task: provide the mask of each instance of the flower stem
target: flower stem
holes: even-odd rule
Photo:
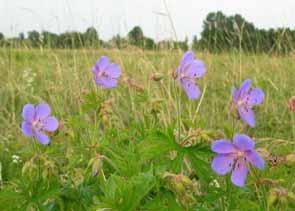
[[[292,132],[292,138],[294,143],[293,144],[293,150],[295,153],[295,132],[294,117],[294,113],[291,113],[291,118]]]
[[[37,139],[34,138],[33,143],[33,149],[35,153],[35,158],[37,159],[38,165],[38,180],[40,179],[41,175],[41,166],[40,157],[40,153],[39,148],[37,143]]]
[[[180,143],[181,143],[181,104],[180,106],[181,102],[181,98],[180,100],[181,96],[180,89],[177,89],[177,85],[175,80],[174,83],[174,87],[177,94],[176,99],[177,97],[177,104],[176,109],[177,107],[176,111],[177,109],[177,121],[178,129],[177,142]]]
[[[258,175],[256,169],[252,167],[251,169],[250,167],[250,171],[255,178],[255,185],[257,194],[261,196],[259,197],[261,201],[263,208],[263,210],[267,210],[266,192],[264,185],[259,182],[256,182],[260,180]]]

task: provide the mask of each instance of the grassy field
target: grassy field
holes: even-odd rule
[[[0,49],[0,153],[1,171],[0,210],[174,210],[294,210],[295,198],[294,163],[285,160],[285,156],[295,151],[295,135],[294,114],[288,110],[288,101],[295,92],[295,65],[294,54],[286,56],[250,55],[236,53],[212,54],[196,52],[197,57],[205,61],[207,73],[198,83],[203,92],[201,98],[196,101],[189,101],[180,86],[174,81],[173,72],[177,69],[183,52],[172,51],[152,52],[134,49],[126,50],[32,50]],[[231,139],[234,133],[245,133],[252,137],[267,163],[266,168],[262,171],[252,168],[249,174],[245,188],[239,188],[230,183],[230,176],[218,176],[211,170],[210,163],[214,155],[210,149],[211,141],[226,137]],[[39,145],[36,140],[25,138],[20,129],[22,107],[27,103],[35,103],[46,102],[51,106],[53,115],[60,121],[60,127],[57,133],[51,134],[51,144],[47,146]],[[245,128],[244,124],[234,119],[230,111],[231,91],[232,86],[239,86],[246,78],[251,78],[255,87],[260,87],[264,90],[266,97],[263,104],[255,108],[257,125],[254,129]],[[117,88],[110,90],[101,89],[95,83],[90,69],[101,55],[107,55],[122,68],[122,75]],[[162,80],[153,80],[153,75]],[[272,160],[277,158],[277,164]]]

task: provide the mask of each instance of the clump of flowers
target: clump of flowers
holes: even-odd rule
[[[35,137],[41,144],[45,145],[49,144],[50,140],[47,134],[49,132],[54,132],[58,127],[58,121],[55,117],[51,116],[50,117],[51,111],[51,109],[48,104],[47,104],[42,103],[35,106],[31,104],[26,104],[23,108],[22,112],[22,116],[24,120],[21,127],[23,132],[25,136],[30,137]]]
[[[254,146],[255,148],[255,143],[249,136],[242,134],[236,134],[233,139],[233,144],[228,140],[217,140],[212,144],[211,148],[213,152],[218,153],[213,160],[211,166],[216,173],[220,175],[224,175],[232,170],[231,181],[236,185],[242,187],[245,185],[246,178],[248,173],[248,165],[249,163],[256,167],[260,169],[264,169],[264,161],[260,155],[255,151]]]
[[[239,115],[243,120],[243,121],[251,127],[255,127],[255,115],[253,109],[252,111],[253,106],[258,105],[263,103],[264,99],[264,93],[262,89],[258,88],[251,89],[252,81],[253,80],[247,79],[241,85],[239,89],[239,90],[234,87],[232,90],[233,101],[233,105],[237,108]]]
[[[96,83],[104,88],[109,89],[116,87],[118,82],[118,78],[119,78],[121,74],[121,70],[119,66],[117,64],[111,63],[110,62],[108,57],[106,56],[102,56],[96,63],[92,70],[93,75],[96,82]]]
[[[12,162],[16,164],[22,163],[22,161],[18,155],[12,155]]]
[[[28,68],[30,69],[26,69],[23,71],[22,78],[25,83],[25,87],[24,87],[26,91],[30,91],[32,94],[34,91],[34,89],[33,84],[35,80],[36,76],[36,73],[31,70],[33,69]]]
[[[183,56],[180,65],[177,70],[176,76],[176,80],[180,83],[187,95],[190,100],[194,100],[199,98],[201,92],[198,86],[195,81],[195,79],[201,78],[205,73],[206,72],[206,68],[204,62],[195,58],[194,53],[191,51],[187,51]]]
[[[289,104],[288,105],[289,109],[291,112],[295,112],[295,96],[292,96],[290,100],[289,99]]]

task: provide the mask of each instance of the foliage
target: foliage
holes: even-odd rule
[[[8,46],[18,48],[26,47],[39,48],[69,48],[73,49],[86,48],[115,48],[122,49],[130,46],[134,46],[138,48],[149,50],[165,50],[180,49],[185,51],[191,48],[197,50],[205,50],[214,53],[218,53],[226,51],[240,52],[278,54],[288,54],[294,49],[295,43],[295,31],[289,28],[265,29],[258,29],[253,23],[249,22],[239,14],[228,16],[219,11],[215,12],[210,12],[205,19],[203,23],[203,28],[199,40],[196,35],[192,37],[192,43],[189,43],[187,37],[182,41],[168,40],[161,40],[157,42],[151,38],[145,36],[143,31],[140,26],[134,26],[124,38],[118,34],[111,39],[107,41],[100,40],[96,28],[92,27],[87,28],[84,33],[75,31],[68,31],[60,34],[56,34],[48,31],[39,32],[35,30],[29,32],[26,40],[24,33],[20,33],[19,37],[15,38],[8,38],[4,39],[4,35],[0,32],[0,46]]]
[[[270,30],[259,29],[254,26],[254,24],[247,21],[240,15],[226,16],[222,12],[218,11],[219,12],[212,12],[208,14],[203,24],[203,30],[201,34],[201,38],[198,44],[198,48],[207,50],[211,52],[218,52],[232,50],[242,50],[248,52],[255,52],[278,53],[289,53],[293,48],[295,44],[295,31],[288,28],[268,29]]]

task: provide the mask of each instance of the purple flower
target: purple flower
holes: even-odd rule
[[[248,173],[248,163],[250,163],[256,167],[260,169],[264,169],[264,161],[260,155],[256,152],[254,148],[255,147],[255,143],[251,138],[246,135],[242,134],[235,134],[233,143],[227,140],[217,140],[212,144],[211,148],[213,152],[218,153],[213,160],[211,166],[216,173],[220,175],[224,175],[232,170],[231,180],[234,184],[238,186],[243,187],[245,183],[246,177]]]
[[[243,82],[238,90],[234,87],[232,90],[233,102],[236,107],[237,107],[239,115],[243,120],[246,123],[251,127],[255,127],[255,115],[252,109],[253,106],[261,104],[264,100],[264,92],[259,88],[257,88],[251,89],[252,82],[249,78]]]
[[[49,137],[46,134],[46,132],[54,132],[58,127],[58,121],[55,117],[51,116],[50,117],[51,110],[49,106],[49,105],[42,103],[35,106],[31,104],[26,104],[23,108],[22,112],[22,116],[24,120],[22,124],[22,131],[26,137],[32,137],[32,136],[36,137],[39,142],[44,145],[47,145],[50,141]]]
[[[206,72],[206,68],[204,62],[200,60],[195,59],[194,53],[191,51],[187,51],[183,56],[180,65],[177,70],[177,74],[176,79],[182,86],[187,95],[190,100],[198,99],[201,93],[201,92],[198,86],[195,82],[195,79],[198,78],[202,77],[205,73]]]
[[[94,78],[97,84],[103,87],[108,89],[113,88],[117,86],[118,78],[119,78],[121,74],[121,71],[120,67],[116,64],[112,63],[109,62],[109,58],[106,56],[102,56],[96,63],[94,67],[92,68],[92,72],[94,76]]]

